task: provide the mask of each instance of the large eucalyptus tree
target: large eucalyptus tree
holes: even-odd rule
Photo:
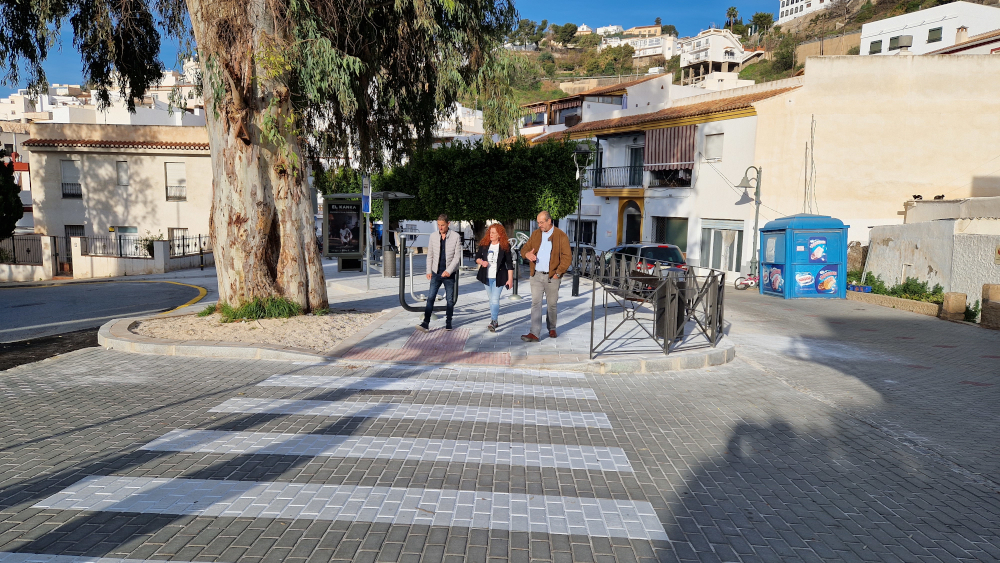
[[[314,241],[312,212],[305,170],[307,144],[329,154],[347,155],[364,170],[376,170],[431,142],[432,128],[459,97],[478,100],[489,132],[509,133],[517,111],[506,77],[518,63],[498,48],[518,18],[510,0],[0,0],[0,62],[7,84],[25,79],[32,84],[45,83],[42,63],[59,28],[69,18],[75,46],[82,54],[84,78],[98,89],[98,103],[108,105],[110,91],[117,88],[130,105],[159,80],[164,66],[159,60],[160,30],[195,48],[200,62],[213,169],[214,190],[211,223],[221,301],[235,304],[274,294],[288,298],[308,309],[326,307],[327,295],[319,256]]]

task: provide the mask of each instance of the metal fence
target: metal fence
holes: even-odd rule
[[[643,166],[623,166],[619,167],[607,167],[591,169],[584,187],[596,188],[609,187],[637,187],[643,185],[643,174],[644,170]]]
[[[41,239],[40,235],[16,235],[5,239],[0,240],[0,263],[10,264],[39,265],[43,265],[43,257]]]
[[[190,236],[176,237],[170,240],[170,257],[179,257],[202,254],[212,252],[211,237],[206,235],[199,235],[195,236]]]
[[[107,237],[90,237],[81,239],[82,249],[82,254],[94,256],[110,256],[130,258],[152,258],[152,241],[141,237],[119,236],[111,236]]]
[[[687,267],[683,269],[668,264],[618,253],[599,253],[588,267],[582,267],[581,275],[593,282],[590,359],[618,334],[624,335],[628,328],[639,327],[643,333],[655,342],[658,350],[668,354],[684,344],[716,346],[723,337],[725,273],[707,268]],[[621,307],[621,316],[609,331],[610,305]],[[603,325],[603,335],[599,342],[594,343],[599,308]],[[602,303],[597,302],[598,284],[602,287]]]

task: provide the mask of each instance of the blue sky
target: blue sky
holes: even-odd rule
[[[726,9],[735,5],[746,19],[756,11],[775,12],[779,0],[661,0],[657,2],[650,0],[637,0],[613,2],[605,0],[515,0],[521,17],[537,21],[546,19],[551,23],[563,24],[569,22],[577,24],[585,23],[593,28],[605,25],[617,24],[627,28],[638,25],[652,25],[656,17],[662,18],[663,24],[674,24],[682,36],[695,34],[713,24],[720,27],[724,25]],[[50,83],[63,83],[78,84],[82,82],[82,64],[79,54],[73,46],[71,27],[68,23],[64,26],[60,44],[53,47],[44,66]],[[176,68],[177,45],[165,40],[162,46],[161,59],[167,68]],[[24,87],[23,83],[13,87],[0,85],[0,95],[5,96],[19,87]]]

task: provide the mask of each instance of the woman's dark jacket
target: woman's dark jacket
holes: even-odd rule
[[[504,250],[501,245],[498,249],[497,263],[496,282],[497,286],[503,286],[507,283],[508,277],[508,271],[513,270],[512,254],[511,250]],[[488,262],[488,257],[489,245],[480,245],[475,257],[476,260],[484,260]],[[488,267],[480,266],[479,270],[477,274],[477,279],[484,284],[488,285]]]

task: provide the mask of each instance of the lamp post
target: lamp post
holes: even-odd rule
[[[741,187],[745,189],[754,188],[755,216],[753,238],[753,253],[751,263],[751,275],[758,275],[759,258],[758,245],[758,234],[760,199],[760,185],[762,174],[762,167],[749,166],[746,171],[743,178],[736,187]],[[748,175],[750,170],[754,170],[756,173],[754,180],[754,185],[750,185],[750,179]]]
[[[583,154],[587,155],[583,165],[585,168],[589,162],[589,151],[581,151],[579,143],[573,154],[574,163],[576,167],[576,177],[579,189],[577,221],[574,235],[576,246],[574,250],[573,261],[572,296],[579,296],[579,289],[580,269],[579,264],[581,249],[580,234],[582,230],[582,200],[583,182],[581,178],[581,166],[577,156]]]

